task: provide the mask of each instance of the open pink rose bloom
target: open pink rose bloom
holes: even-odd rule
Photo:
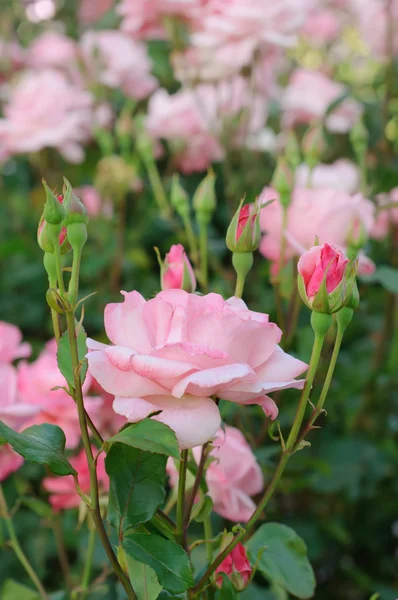
[[[156,413],[153,418],[170,426],[176,433],[181,449],[198,446],[213,438],[220,424],[220,412],[212,396],[241,404],[259,404],[270,418],[275,419],[279,410],[267,393],[288,388],[302,388],[304,382],[294,378],[306,371],[307,365],[287,354],[278,345],[283,332],[273,323],[269,322],[268,315],[248,310],[244,302],[235,298],[225,301],[218,293],[199,296],[180,290],[166,290],[147,302],[138,292],[124,293],[124,303],[106,305],[105,314],[105,328],[112,346],[88,339],[88,359],[90,372],[104,389],[115,396],[114,410],[132,423]]]

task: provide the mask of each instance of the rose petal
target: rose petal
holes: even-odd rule
[[[239,383],[245,379],[253,380],[255,373],[247,364],[237,363],[205,370],[189,375],[176,384],[172,391],[173,395],[179,398],[185,393],[196,395],[206,395],[210,396],[227,386]]]

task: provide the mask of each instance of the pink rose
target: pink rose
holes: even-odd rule
[[[162,269],[161,278],[161,286],[162,290],[175,289],[183,289],[187,291],[194,292],[196,288],[196,278],[190,262],[182,245],[178,244],[172,246],[165,257]]]
[[[260,96],[251,91],[247,80],[239,75],[229,81],[223,81],[216,85],[202,84],[192,89],[182,89],[172,95],[161,89],[154,93],[149,102],[146,127],[149,134],[156,140],[163,139],[167,141],[175,156],[178,167],[184,172],[200,171],[205,169],[213,162],[222,160],[224,156],[224,149],[220,141],[228,126],[229,137],[228,144],[235,146],[243,146],[248,136],[261,130],[266,120],[266,104]],[[231,131],[231,124],[235,125]]]
[[[17,371],[12,365],[0,362],[0,420],[13,429],[19,429],[29,421],[38,411],[37,407],[22,401],[17,392]]]
[[[80,442],[80,432],[77,409],[74,400],[62,389],[53,390],[56,386],[66,387],[66,382],[58,368],[56,354],[56,343],[53,339],[45,347],[34,363],[21,362],[18,366],[18,389],[20,400],[31,406],[37,412],[26,425],[49,423],[57,425],[64,431],[68,448],[75,448]],[[101,400],[97,398],[85,397],[85,408],[94,419],[101,406]],[[91,383],[91,378],[88,374],[82,390],[86,393]]]
[[[124,303],[107,305],[105,312],[105,328],[112,347],[88,339],[90,372],[105,390],[115,396],[114,410],[132,422],[136,422],[157,411],[162,411],[154,418],[169,425],[176,433],[181,449],[201,445],[214,436],[220,424],[220,412],[210,396],[216,395],[221,398],[242,404],[259,404],[274,419],[277,412],[275,405],[266,394],[273,391],[292,387],[301,388],[304,382],[293,379],[306,369],[307,365],[283,352],[278,345],[282,332],[266,315],[248,310],[244,302],[236,298],[226,301],[217,294],[199,296],[180,290],[165,290],[147,302],[138,292],[125,293]]]
[[[264,487],[264,481],[261,469],[248,443],[242,433],[234,427],[226,426],[224,431],[220,429],[213,443],[214,447],[211,454],[216,460],[210,464],[206,472],[206,482],[208,486],[209,494],[213,501],[214,509],[218,514],[234,522],[247,522],[257,506],[250,497],[262,492]],[[196,461],[199,462],[201,452],[199,448],[194,448],[193,453]]]
[[[341,25],[339,22],[336,12],[331,10],[320,9],[311,14],[307,20],[302,30],[305,35],[308,36],[310,43],[314,42],[321,45],[334,41],[341,31]]]
[[[354,227],[359,223],[368,235],[374,223],[374,204],[360,194],[350,195],[343,192],[327,188],[312,189],[302,188],[295,188],[287,212],[287,227],[285,233],[286,240],[285,257],[286,261],[295,256],[300,256],[307,250],[313,246],[317,236],[320,244],[327,243],[343,249],[347,246]],[[280,203],[278,194],[271,188],[265,188],[259,198],[259,202],[265,202],[271,199],[278,198],[275,202],[262,209],[260,217],[260,225],[264,235],[260,245],[260,253],[274,263],[278,265],[281,246],[282,230],[282,207]]]
[[[77,68],[77,43],[70,38],[54,31],[48,31],[43,33],[33,41],[28,50],[27,63],[30,67],[37,69],[58,68],[68,71],[73,70]]]
[[[152,65],[144,45],[131,39],[123,33],[115,30],[88,31],[81,37],[81,48],[86,67],[93,80],[109,88],[121,89],[125,95],[140,100],[152,93],[159,83],[151,73]]]
[[[90,137],[93,116],[92,111],[92,95],[69,82],[64,74],[56,70],[47,69],[42,71],[26,71],[11,92],[4,110],[4,118],[0,119],[0,160],[15,154],[37,152],[46,147],[55,148],[70,162],[81,162],[85,156],[81,145]]]
[[[378,240],[385,238],[389,235],[392,226],[398,226],[398,187],[396,187],[387,194],[379,194],[377,197],[377,209],[375,222],[370,233],[371,237]],[[384,207],[388,205],[393,205],[388,208]]]
[[[0,362],[10,363],[16,359],[29,357],[31,353],[31,345],[22,341],[22,334],[19,328],[12,324],[0,320]]]
[[[250,579],[252,573],[252,569],[248,560],[245,548],[241,543],[238,543],[231,552],[216,569],[216,574],[225,573],[233,582],[236,589],[243,590],[247,585]],[[218,586],[221,587],[222,583],[222,579],[220,575],[216,581]]]
[[[101,215],[107,219],[111,219],[113,215],[113,208],[112,203],[108,200],[103,200],[96,188],[90,185],[85,185],[78,188],[74,188],[74,192],[81,200],[89,213],[90,217],[97,217]]]
[[[310,168],[305,164],[300,165],[295,172],[295,183],[297,187],[326,188],[330,188],[351,194],[357,192],[360,186],[360,170],[355,164],[348,160],[344,159],[340,159],[331,164],[320,164],[315,167],[310,174]]]
[[[257,202],[242,206],[243,199],[228,228],[226,236],[226,244],[229,250],[234,253],[251,253],[258,248],[260,237],[259,214],[260,208]]]
[[[78,14],[79,19],[83,24],[88,25],[94,23],[100,19],[103,15],[111,9],[114,3],[114,0],[95,0],[93,3],[93,0],[81,0],[80,2]]]
[[[24,461],[22,457],[14,451],[8,444],[0,446],[0,482],[4,481],[7,477],[19,469],[22,465]]]
[[[354,18],[357,22],[357,26],[361,35],[363,40],[375,55],[380,58],[384,58],[388,55],[387,42],[387,31],[388,19],[392,20],[395,25],[398,21],[398,0],[391,0],[391,8],[389,12],[387,9],[387,1],[371,0],[350,0],[351,7],[354,12]],[[398,37],[393,33],[393,50],[395,57],[398,53]]]
[[[121,26],[123,30],[130,34],[135,38],[162,38],[166,36],[164,25],[164,21],[165,17],[176,17],[180,19],[189,20],[193,19],[199,16],[205,0],[141,0],[138,2],[135,0],[122,0],[117,9],[118,14],[123,18]]]
[[[294,72],[286,89],[282,100],[283,116],[283,126],[287,129],[301,123],[310,123],[315,120],[323,119],[329,106],[346,92],[343,84],[333,81],[325,74],[300,68]],[[358,102],[352,99],[345,99],[325,118],[326,127],[332,132],[339,133],[347,133],[358,120],[362,112],[362,107]]]
[[[262,471],[250,447],[242,433],[236,428],[229,426],[225,426],[225,430],[219,429],[214,440],[210,456],[215,459],[209,465],[206,471],[206,483],[208,487],[208,493],[213,502],[214,511],[220,515],[232,521],[247,522],[257,506],[250,497],[262,492],[264,485]],[[178,486],[178,472],[173,460],[169,459],[167,465],[167,471],[170,478],[169,482],[172,487]],[[192,450],[195,461],[199,463],[201,456],[201,447],[197,447]]]
[[[58,477],[52,476],[44,478],[43,483],[44,489],[50,493],[49,501],[54,510],[57,511],[78,507],[80,505],[81,499],[76,490],[73,476],[68,476]],[[81,450],[78,455],[69,459],[72,466],[78,473],[78,482],[83,493],[90,494],[90,476],[85,451]],[[97,468],[97,476],[100,487],[100,491],[107,492],[109,488],[109,480],[105,468],[105,453],[100,453],[96,462]],[[98,450],[93,448],[94,455],[97,455]]]
[[[307,297],[311,301],[318,292],[323,281],[325,278],[326,288],[329,294],[335,290],[338,285],[342,282],[346,268],[349,261],[342,252],[342,251],[326,243],[321,246],[315,246],[311,248],[300,257],[297,267],[298,271],[303,278]]]

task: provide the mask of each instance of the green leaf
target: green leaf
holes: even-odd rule
[[[110,478],[109,502],[108,511],[108,519],[112,526],[116,528],[121,536],[126,529],[139,523],[144,523],[152,518],[158,508],[164,501],[165,497],[166,457],[161,455],[147,452],[116,442],[111,448],[105,460],[106,470]]]
[[[134,590],[137,596],[137,600],[156,600],[163,588],[159,583],[157,576],[154,570],[146,564],[139,562],[127,554],[125,554],[125,558],[127,566],[129,577],[134,587]]]
[[[363,275],[359,278],[366,283],[378,283],[385,289],[390,292],[394,294],[398,294],[398,269],[393,267],[385,266],[379,266],[375,272],[369,275]]]
[[[65,446],[65,436],[62,430],[57,426],[49,424],[35,425],[26,429],[21,433],[16,432],[0,421],[0,436],[6,440],[18,454],[22,455],[27,461],[34,462],[39,464],[48,465],[52,472],[62,476],[76,473],[72,466],[66,458],[64,454]]]
[[[35,591],[11,579],[7,579],[1,589],[0,596],[1,600],[40,600],[40,595]]]
[[[162,454],[179,459],[180,455],[176,436],[172,429],[160,422],[150,419],[145,419],[137,423],[132,424],[128,426],[108,440],[109,443],[119,442],[135,448],[150,452]]]
[[[69,339],[67,330],[65,331],[61,337],[58,344],[57,357],[58,367],[65,379],[70,385],[74,386],[74,377]],[[87,360],[85,360],[85,356],[87,353],[87,349],[86,342],[87,336],[83,326],[79,325],[79,332],[77,336],[78,357],[82,364],[80,374],[81,382],[84,382],[87,370]]]
[[[369,600],[379,600],[380,596],[380,594],[378,593],[374,593],[370,598]]]
[[[252,564],[256,562],[259,551],[264,550],[258,565],[258,569],[270,582],[274,582],[296,597],[302,599],[313,598],[316,583],[314,573],[307,556],[307,549],[303,540],[289,527],[276,523],[268,523],[261,526],[249,541],[247,547]]]
[[[221,589],[219,589],[215,595],[215,600],[234,600],[238,598],[237,593],[231,581],[225,573],[221,573],[222,579],[222,585]]]
[[[183,592],[194,585],[192,569],[187,554],[180,546],[169,540],[166,540],[160,536],[137,533],[127,536],[123,542],[123,547],[126,553],[135,559],[148,565],[156,572],[160,584],[167,590],[172,593],[179,593]]]

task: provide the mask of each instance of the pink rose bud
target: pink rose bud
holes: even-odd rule
[[[247,204],[243,206],[243,199],[228,228],[226,238],[226,245],[231,252],[246,253],[246,252],[253,253],[258,247],[261,235],[259,220],[260,207],[257,201],[252,204]]]
[[[194,272],[183,246],[179,244],[172,246],[165,257],[161,272],[161,290],[176,289],[182,289],[188,292],[194,292],[196,288],[196,280]]]
[[[49,227],[54,225],[60,227],[60,223],[53,223],[47,220],[50,219],[51,221],[58,220],[58,215],[61,215],[61,220],[63,217],[63,210],[62,206],[63,202],[63,196],[61,195],[55,196],[43,181],[47,195],[47,200],[45,209],[39,223],[37,234],[37,240],[40,247],[44,252],[53,253],[54,249],[52,238],[49,233]],[[70,250],[70,246],[67,239],[67,231],[65,227],[62,227],[59,234],[59,243],[62,255]],[[55,205],[55,202],[60,205],[61,209],[59,213]]]
[[[321,246],[315,246],[303,254],[298,263],[298,288],[303,301],[312,311],[330,314],[335,313],[349,303],[356,287],[356,279],[357,263],[348,259],[340,249],[326,243]]]
[[[248,560],[245,548],[241,543],[238,543],[228,556],[227,556],[217,568],[215,573],[225,573],[232,582],[235,588],[239,591],[243,590],[249,582],[252,573],[252,569]],[[216,582],[220,588],[222,584],[222,577],[218,576]]]

